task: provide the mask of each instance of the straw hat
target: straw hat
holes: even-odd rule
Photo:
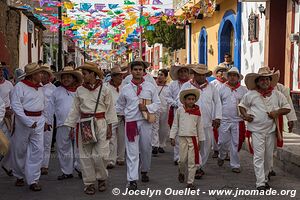
[[[60,71],[54,74],[59,81],[61,81],[61,76],[64,74],[70,74],[74,76],[75,78],[76,76],[76,78],[79,83],[80,84],[81,84],[83,80],[82,73],[78,70],[74,70],[74,68],[70,66],[67,66],[65,67]]]
[[[121,64],[121,70],[123,71],[127,71],[127,69],[129,66],[128,62],[125,62]]]
[[[179,95],[180,101],[183,105],[184,103],[184,97],[187,95],[191,94],[196,96],[196,101],[194,102],[197,102],[198,101],[200,97],[200,93],[199,89],[193,88],[191,89],[186,89],[181,91]]]
[[[111,69],[111,75],[118,74],[124,74],[128,72],[126,71],[122,71],[121,67],[117,65],[116,65],[112,68]]]
[[[271,81],[270,85],[271,87],[275,87],[277,84],[279,80],[280,74],[278,70],[276,72],[272,72],[268,67],[263,67],[258,70],[258,73],[250,73],[246,75],[245,79],[245,83],[247,87],[249,90],[253,90],[257,88],[255,81],[257,78],[262,77],[271,77],[272,80]]]
[[[218,65],[218,67],[217,65],[213,71],[213,75],[216,79],[218,71],[223,70],[228,71],[229,69],[223,65],[223,66]]]
[[[207,69],[207,66],[203,64],[190,64],[192,65],[188,65],[193,72],[198,74],[205,75],[208,77],[212,75],[212,71]]]
[[[238,67],[232,67],[231,69],[224,73],[224,76],[227,80],[228,78],[228,74],[233,74],[233,73],[238,75],[239,77],[239,81],[240,81],[244,78],[242,74],[240,74],[238,69],[236,68]]]
[[[76,69],[88,70],[92,71],[96,73],[100,79],[103,79],[104,74],[103,72],[96,63],[90,62],[86,62],[81,66]]]
[[[173,65],[172,67],[171,65],[170,72],[170,76],[172,79],[173,80],[178,80],[178,71],[181,69],[185,69],[183,68],[188,69],[190,68],[186,65]]]
[[[31,63],[27,64],[24,68],[25,68],[24,72],[25,73],[18,78],[23,78],[34,74],[42,71],[41,67],[36,63]]]
[[[44,64],[46,65],[43,65],[40,67],[41,71],[44,71],[48,73],[50,77],[50,79],[54,77],[53,72],[48,64]]]
[[[150,65],[150,63],[148,62],[143,61],[143,59],[139,57],[138,56],[135,60],[130,63],[129,62],[129,67],[132,68],[133,66],[140,65],[144,67],[145,69],[149,67]]]

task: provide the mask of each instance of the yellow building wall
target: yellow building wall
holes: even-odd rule
[[[220,23],[226,11],[231,10],[235,12],[233,13],[237,13],[237,0],[224,0],[222,1],[217,1],[220,5],[220,11],[216,11],[213,15],[212,17],[205,17],[201,20],[197,20],[196,23],[192,23],[191,44],[191,63],[198,63],[199,59],[199,37],[202,27],[205,27],[207,32],[207,64],[209,69],[213,69],[219,64],[218,61],[218,32]],[[212,44],[213,54],[213,55],[209,53],[209,49]]]

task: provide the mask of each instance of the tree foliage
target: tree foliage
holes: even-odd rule
[[[155,30],[153,31],[149,30],[145,30],[143,36],[144,34],[144,37],[147,41],[148,45],[151,46],[155,44],[155,43],[159,43],[163,44],[164,47],[169,48],[173,51],[181,48],[185,48],[185,30],[183,29],[177,29],[175,25],[168,25],[165,21],[161,21],[154,25]]]

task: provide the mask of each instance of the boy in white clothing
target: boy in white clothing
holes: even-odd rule
[[[194,103],[199,100],[200,93],[198,89],[188,89],[180,92],[180,100],[183,105],[183,107],[178,108],[176,113],[170,134],[171,142],[172,146],[175,146],[175,139],[176,135],[178,136],[179,148],[179,174],[178,178],[179,182],[183,183],[185,178],[184,175],[186,162],[188,165],[188,173],[187,188],[192,188],[190,189],[195,190],[194,180],[197,168],[200,164],[199,151],[200,145],[199,141],[204,141],[205,137],[201,120],[201,115],[199,106]]]

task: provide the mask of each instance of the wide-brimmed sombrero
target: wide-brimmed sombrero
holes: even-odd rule
[[[228,74],[233,74],[233,73],[238,75],[239,77],[239,81],[240,81],[245,77],[241,74],[240,74],[238,69],[236,68],[238,67],[232,67],[232,68],[228,70],[228,71],[223,74],[226,79],[228,79]]]
[[[126,71],[122,71],[121,67],[119,65],[115,65],[112,69],[111,67],[111,75],[120,74],[125,74],[128,72]]]
[[[172,67],[171,65],[170,72],[170,76],[172,79],[173,80],[178,80],[178,72],[180,69],[184,69],[184,68],[189,70],[189,67],[186,65],[173,65]]]
[[[54,73],[54,74],[59,81],[61,81],[61,76],[64,74],[70,74],[74,76],[77,80],[77,81],[80,85],[83,81],[83,78],[82,73],[78,70],[73,70],[75,69],[71,66],[67,66],[65,67],[60,71],[56,73]]]
[[[145,69],[149,67],[150,65],[150,63],[145,61],[143,61],[143,59],[139,57],[138,56],[135,60],[130,63],[129,62],[129,67],[132,68],[134,66],[139,65],[144,67]]]
[[[41,67],[36,63],[31,63],[27,64],[24,68],[24,74],[23,74],[18,78],[23,78],[34,74],[42,71]]]
[[[271,87],[275,87],[277,84],[279,80],[280,74],[278,70],[276,72],[272,72],[269,68],[270,67],[261,67],[258,71],[258,73],[250,73],[245,76],[245,83],[248,89],[251,90],[257,89],[257,84],[256,86],[255,80],[260,77],[271,77],[271,81],[270,85]]]
[[[184,97],[190,94],[192,94],[196,96],[196,101],[194,102],[197,102],[198,101],[200,97],[200,93],[199,89],[193,88],[189,89],[186,89],[181,91],[179,95],[180,101],[183,105],[184,103]]]
[[[191,71],[193,71],[193,72],[198,74],[205,75],[208,77],[212,75],[212,71],[210,70],[208,70],[207,66],[203,64],[190,64],[192,65],[187,65],[189,66]]]
[[[90,62],[85,62],[83,65],[75,69],[88,70],[95,72],[100,79],[103,79],[104,74],[103,72],[96,63]]]
[[[44,71],[48,73],[50,77],[50,79],[54,78],[54,76],[53,72],[48,64],[45,64],[40,67],[41,71]]]
[[[230,69],[224,66],[219,66],[219,65],[215,67],[212,73],[215,78],[217,78],[217,75],[218,71],[222,70],[227,71]]]

